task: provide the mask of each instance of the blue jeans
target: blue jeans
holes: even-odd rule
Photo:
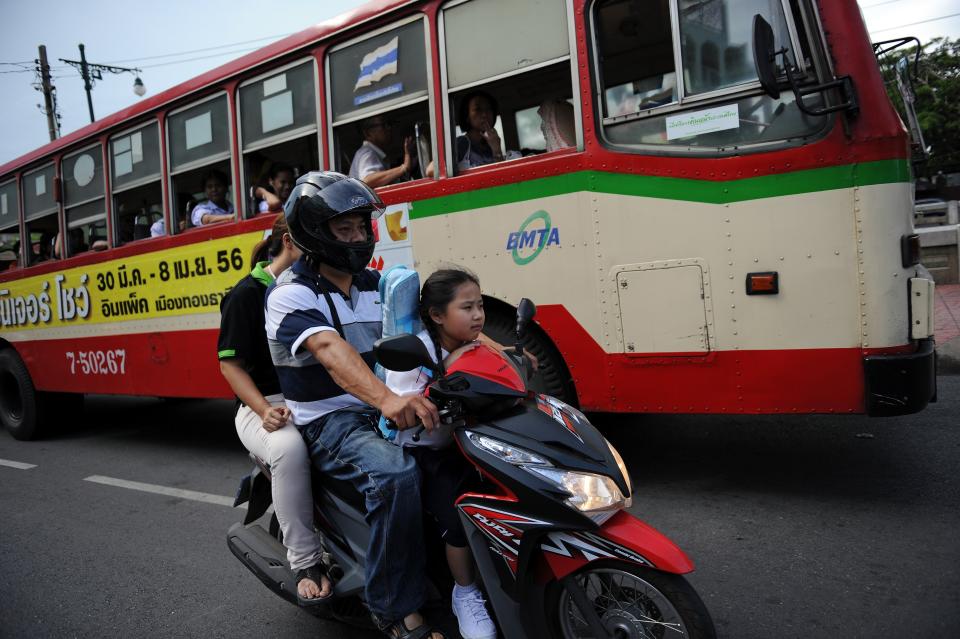
[[[370,528],[370,539],[367,554],[365,596],[369,609],[385,620],[398,620],[418,610],[426,600],[425,573],[419,472],[414,460],[399,447],[385,440],[377,433],[378,413],[369,406],[334,411],[302,427],[301,431],[307,443],[313,466],[321,473],[351,483],[365,497],[366,509],[365,519]]]

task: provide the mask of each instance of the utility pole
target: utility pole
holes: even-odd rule
[[[95,80],[102,80],[102,71],[117,74],[127,72],[137,74],[143,72],[138,68],[130,68],[99,64],[88,63],[85,56],[85,46],[79,43],[80,61],[60,59],[60,61],[79,69],[84,83],[88,105],[90,119],[91,123],[95,121],[91,92]],[[141,97],[145,92],[143,84],[137,76],[134,85],[134,92]]]
[[[55,98],[53,94],[55,89],[51,84],[50,71],[47,59],[46,47],[43,45],[39,45],[39,72],[41,79],[41,90],[44,96],[44,106],[43,110],[46,114],[50,141],[56,140],[58,136],[59,130],[55,105]]]
[[[91,81],[88,64],[85,57],[85,48],[83,44],[79,44],[79,49],[81,61],[81,74],[84,84],[88,105],[90,119],[91,123],[95,121],[95,118],[93,108],[91,91],[93,86]]]

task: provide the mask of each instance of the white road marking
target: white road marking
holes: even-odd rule
[[[230,507],[233,507],[234,498],[218,495],[151,484],[95,475],[83,479],[85,481],[146,492],[164,495]]]
[[[0,466],[4,466],[23,470],[28,469],[35,468],[37,465],[8,460],[0,459]]]

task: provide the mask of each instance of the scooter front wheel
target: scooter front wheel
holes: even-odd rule
[[[612,561],[608,562],[593,562],[570,577],[586,597],[582,601],[589,605],[608,636],[618,639],[712,639],[716,636],[712,620],[702,601],[691,586],[682,576],[665,573],[626,562]],[[596,637],[591,621],[578,604],[578,594],[573,592],[562,582],[555,582],[547,596],[546,614],[553,636],[569,639],[584,639]]]

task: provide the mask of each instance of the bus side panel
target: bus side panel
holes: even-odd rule
[[[216,354],[218,330],[214,329],[168,332],[160,332],[50,340],[35,340],[15,343],[15,347],[26,364],[36,388],[45,391],[176,397],[210,397],[229,398],[233,396],[220,372]]]
[[[586,410],[655,413],[860,413],[864,412],[863,353],[859,348],[717,351],[701,356],[686,354],[607,354],[562,305],[542,305],[537,308],[537,320],[555,343],[570,368],[581,407]]]

